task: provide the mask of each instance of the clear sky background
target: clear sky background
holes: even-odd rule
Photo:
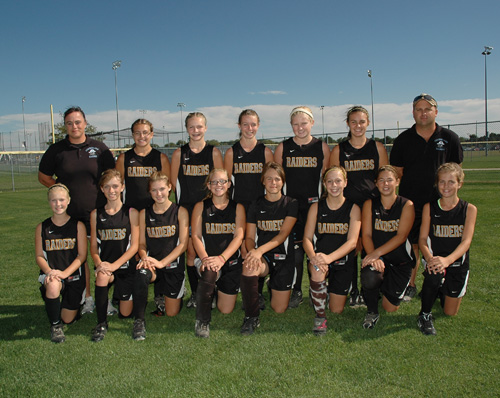
[[[439,104],[438,122],[442,124],[484,121],[484,45],[495,47],[488,59],[489,120],[500,120],[500,2],[496,0],[377,1],[289,0],[136,1],[3,1],[0,29],[0,132],[23,131],[21,96],[25,96],[26,130],[36,132],[38,123],[50,121],[50,104],[54,105],[55,121],[60,121],[59,113],[72,105],[80,105],[87,114],[87,120],[101,132],[116,129],[115,90],[112,61],[121,60],[122,64],[118,71],[118,93],[120,128],[125,128],[144,114],[156,127],[172,131],[180,131],[179,101],[185,103],[184,115],[189,111],[203,111],[208,119],[207,139],[232,139],[237,137],[237,117],[242,108],[255,108],[262,118],[259,136],[274,137],[292,135],[288,115],[293,106],[304,104],[312,108],[317,121],[312,133],[322,133],[320,105],[324,105],[324,128],[326,132],[345,131],[344,114],[350,104],[363,104],[371,111],[370,84],[366,69],[373,69],[375,129],[405,127],[412,125],[411,100],[422,91],[432,94]]]

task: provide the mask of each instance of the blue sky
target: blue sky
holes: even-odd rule
[[[0,132],[23,130],[21,97],[25,96],[26,130],[35,131],[39,122],[50,121],[49,108],[52,103],[56,114],[72,105],[80,105],[85,111],[89,122],[104,131],[116,128],[114,73],[110,65],[116,60],[123,61],[118,73],[118,96],[121,128],[128,126],[145,111],[156,127],[172,131],[180,130],[179,101],[186,104],[184,111],[203,110],[208,120],[207,138],[228,139],[237,137],[236,119],[241,108],[254,107],[261,116],[261,135],[271,137],[291,135],[288,114],[294,105],[310,105],[317,118],[313,133],[321,133],[321,113],[318,106],[323,105],[326,132],[345,130],[343,115],[350,104],[363,104],[371,109],[369,69],[373,70],[376,129],[411,125],[411,99],[421,92],[431,93],[439,102],[438,122],[445,123],[484,121],[484,58],[481,54],[484,45],[496,47],[488,58],[489,120],[500,120],[500,2],[451,0],[431,2],[380,1],[251,1],[94,1],[70,2],[44,1],[9,1],[2,5],[0,87]]]

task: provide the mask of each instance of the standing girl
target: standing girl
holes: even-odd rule
[[[303,247],[309,259],[310,283],[311,298],[316,314],[314,321],[313,332],[317,335],[324,335],[327,330],[326,308],[327,294],[329,292],[329,307],[332,312],[342,313],[349,293],[351,289],[352,270],[356,265],[356,246],[361,226],[361,211],[359,207],[344,197],[343,192],[347,184],[346,170],[342,167],[332,166],[325,172],[323,179],[324,197],[317,203],[313,203],[310,207],[304,233]],[[328,275],[328,288],[326,279]]]
[[[222,155],[219,149],[206,143],[205,138],[205,134],[207,130],[207,125],[205,116],[199,112],[188,113],[185,122],[186,128],[189,135],[189,142],[180,148],[176,149],[172,156],[171,175],[171,181],[177,197],[177,203],[187,209],[190,217],[195,204],[204,198],[205,181],[206,177],[213,168],[223,168],[223,164]],[[196,294],[198,282],[198,277],[196,268],[194,267],[196,255],[191,239],[189,239],[186,262],[187,268],[187,273],[191,289],[192,295],[187,304],[187,308],[191,308],[196,306]]]
[[[396,189],[399,184],[399,178],[396,170],[393,166],[387,165],[379,168],[376,179],[376,184],[380,194],[380,198],[369,199],[364,203],[362,211],[362,238],[365,256],[362,262],[361,283],[367,308],[367,312],[363,324],[364,329],[373,328],[379,319],[378,303],[380,292],[383,296],[382,305],[387,312],[393,312],[397,310],[403,298],[405,290],[409,283],[412,270],[415,264],[415,259],[408,236],[414,221],[414,207],[411,201],[396,194]]]
[[[348,109],[346,116],[346,121],[349,131],[347,139],[343,141],[333,148],[330,157],[330,166],[340,166],[344,167],[347,173],[347,179],[348,183],[344,192],[345,197],[356,204],[361,208],[366,200],[376,198],[380,196],[379,192],[375,184],[377,171],[380,167],[388,164],[388,157],[387,152],[382,143],[373,140],[366,137],[366,132],[370,122],[368,110],[361,106],[354,106]],[[356,260],[356,265],[353,270],[352,281],[353,287],[351,293],[350,306],[355,307],[364,304],[363,299],[358,290],[358,268]],[[357,250],[361,251],[361,239],[358,244]]]
[[[137,210],[123,205],[121,197],[124,187],[121,173],[113,168],[104,172],[100,180],[100,187],[107,200],[106,206],[93,211],[90,216],[91,231],[90,252],[96,268],[96,284],[95,289],[97,320],[97,324],[92,334],[92,340],[96,342],[103,340],[108,328],[107,318],[108,298],[108,288],[111,283],[115,281],[114,288],[115,294],[119,299],[119,311],[121,316],[126,317],[131,315],[133,306],[132,299],[132,291],[135,272],[135,265],[130,264],[130,260],[134,257],[137,252],[139,244],[139,214]]]
[[[241,112],[238,119],[238,126],[240,130],[240,140],[225,152],[224,161],[224,166],[232,183],[232,199],[244,206],[245,212],[247,212],[251,202],[259,197],[264,195],[264,188],[261,182],[261,175],[263,167],[266,163],[273,160],[273,154],[271,150],[262,143],[259,143],[256,138],[260,124],[260,119],[258,115],[254,110],[246,109]],[[265,309],[265,301],[263,293],[264,278],[259,278],[259,303],[261,309]],[[243,259],[246,254],[245,243],[241,247]]]
[[[36,262],[40,269],[39,281],[41,285],[40,289],[51,327],[51,342],[60,343],[65,342],[65,336],[63,330],[63,323],[68,324],[76,320],[80,307],[80,303],[85,287],[85,275],[82,265],[86,262],[87,250],[86,230],[83,223],[69,216],[67,210],[70,200],[69,191],[65,185],[58,183],[51,186],[48,191],[48,199],[53,215],[41,223],[36,227],[35,240],[35,246]]]
[[[167,156],[151,146],[151,141],[154,135],[153,126],[151,122],[145,119],[137,119],[131,126],[132,135],[134,140],[134,146],[129,150],[118,157],[116,165],[116,169],[124,176],[125,184],[125,206],[134,208],[139,211],[153,204],[154,202],[149,192],[148,185],[148,180],[154,171],[162,171],[170,177],[170,163]],[[164,304],[164,298],[155,292],[155,303],[157,308],[154,312],[155,315],[160,316],[164,315],[165,311]],[[138,258],[131,258],[134,268],[137,264]]]
[[[292,294],[288,308],[296,308],[303,301],[301,288],[304,264],[304,251],[302,245],[305,224],[310,204],[318,201],[320,195],[321,177],[328,166],[328,161],[330,154],[330,149],[326,143],[311,136],[311,130],[314,124],[314,119],[311,109],[305,106],[300,106],[293,109],[290,114],[290,122],[294,136],[284,141],[277,146],[274,156],[275,161],[283,166],[287,180],[284,190],[286,195],[296,199],[299,205],[298,219],[293,231],[295,265],[297,272],[297,278],[294,284]]]
[[[417,323],[421,332],[426,335],[435,335],[436,331],[434,327],[431,311],[437,296],[441,294],[444,299],[444,314],[453,316],[458,313],[462,298],[465,294],[469,275],[469,249],[473,237],[477,213],[477,208],[458,197],[458,190],[463,186],[464,174],[462,169],[457,163],[445,163],[437,169],[436,184],[441,198],[436,201],[424,205],[419,241],[419,246],[426,263],[426,267],[423,273],[424,277],[422,292],[422,304]]]
[[[259,317],[260,310],[259,305],[258,282],[259,277],[270,275],[269,286],[271,290],[271,308],[278,313],[282,313],[287,309],[290,296],[290,290],[295,278],[293,242],[289,237],[298,215],[298,201],[288,196],[282,195],[281,191],[285,180],[285,174],[282,166],[274,162],[269,162],[264,167],[261,179],[266,191],[266,195],[251,203],[247,216],[245,244],[248,252],[243,264],[241,283],[241,290],[245,313],[245,317],[241,330],[242,335],[251,335],[260,324]]]
[[[208,197],[195,205],[192,217],[192,237],[194,247],[198,255],[202,260],[200,271],[201,279],[198,287],[196,312],[195,335],[199,337],[209,337],[209,327],[211,316],[212,297],[217,284],[217,307],[223,313],[229,313],[233,311],[240,285],[241,273],[241,259],[239,249],[243,241],[245,224],[245,211],[243,206],[229,199],[229,194],[228,190],[230,185],[228,174],[225,169],[213,169],[207,177],[206,184],[208,191]]]
[[[164,172],[154,172],[149,179],[149,190],[154,201],[153,205],[141,211],[139,217],[140,232],[139,249],[140,262],[137,266],[138,272],[135,278],[133,295],[135,319],[133,333],[134,340],[144,340],[146,333],[144,316],[147,303],[148,285],[153,281],[159,286],[155,291],[164,296],[165,304],[165,312],[167,316],[174,316],[179,313],[184,290],[184,265],[179,258],[186,249],[189,233],[189,218],[186,209],[170,201],[169,196],[172,188],[168,177]]]

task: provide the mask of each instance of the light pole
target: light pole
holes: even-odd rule
[[[118,140],[118,147],[120,147],[120,139],[119,118],[118,98],[117,87],[117,70],[121,65],[121,60],[117,60],[112,63],[112,69],[114,70],[115,74],[115,89],[116,109],[117,126]]]
[[[184,104],[186,103],[179,102],[176,106],[180,108],[180,115],[181,133],[181,138],[183,142],[183,123],[182,108],[187,106]]]
[[[370,79],[371,97],[372,116],[372,122],[371,120],[372,126],[372,139],[374,139],[375,130],[374,115],[374,108],[373,93],[372,74],[372,70],[368,69],[370,70],[367,70],[368,76]]]
[[[481,54],[485,56],[484,58],[485,62],[484,63],[485,87],[485,135],[486,139],[485,156],[488,156],[488,124],[487,103],[487,56],[491,54],[493,47],[488,46],[484,46],[484,50]]]
[[[26,97],[24,96],[22,96],[22,103],[23,121],[24,139],[25,152],[26,151],[28,150],[27,147],[26,133],[25,122],[25,118],[24,103],[26,99]]]
[[[322,129],[323,137],[325,133],[324,126],[324,106],[320,106],[320,107],[322,114]]]

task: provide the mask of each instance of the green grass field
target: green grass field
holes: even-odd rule
[[[67,342],[59,345],[51,343],[48,322],[36,280],[38,272],[34,259],[34,231],[36,224],[50,215],[45,189],[0,193],[0,223],[2,260],[0,264],[0,396],[5,397],[108,396],[247,397],[388,396],[403,397],[426,396],[498,396],[500,388],[499,375],[500,300],[496,294],[500,277],[497,234],[500,229],[498,173],[484,171],[468,176],[460,196],[477,205],[479,212],[476,231],[471,250],[471,275],[467,293],[457,317],[445,317],[437,304],[434,310],[438,335],[434,337],[423,336],[416,328],[416,319],[420,306],[419,298],[405,304],[394,314],[381,313],[381,319],[374,330],[365,330],[360,327],[366,310],[346,308],[342,315],[330,314],[328,335],[320,339],[311,333],[314,312],[305,301],[298,309],[278,315],[267,309],[261,314],[261,328],[251,337],[242,337],[239,332],[243,316],[238,298],[237,308],[232,314],[224,315],[214,311],[210,339],[202,341],[194,336],[195,310],[185,308],[173,319],[147,317],[147,340],[135,343],[131,337],[132,319],[121,320],[114,316],[109,318],[109,332],[102,343],[90,342],[90,332],[96,322],[96,314],[87,314],[75,324],[66,327]],[[150,302],[148,312],[154,308]],[[421,287],[422,278],[416,284]]]

